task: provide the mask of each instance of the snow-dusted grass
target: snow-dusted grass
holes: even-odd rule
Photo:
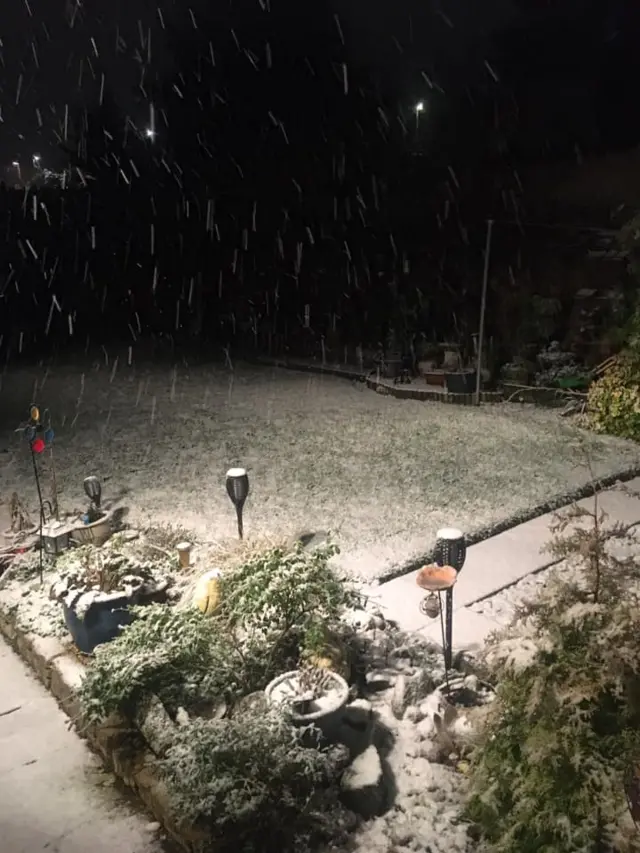
[[[236,365],[233,372],[217,366],[185,368],[89,365],[11,370],[3,376],[0,392],[0,497],[6,499],[14,488],[35,508],[35,489],[28,450],[14,430],[26,418],[31,401],[51,409],[56,436],[54,449],[62,507],[72,509],[83,504],[82,478],[93,472],[104,480],[105,499],[122,493],[132,521],[173,522],[196,531],[207,541],[235,535],[235,517],[223,483],[227,468],[240,465],[248,469],[252,490],[245,512],[245,532],[285,535],[306,531],[333,531],[342,549],[342,565],[371,579],[429,551],[437,528],[454,524],[471,533],[527,511],[560,494],[570,495],[589,480],[582,443],[587,440],[596,476],[617,474],[640,465],[640,448],[625,441],[582,433],[554,412],[511,404],[480,409],[392,399],[341,379],[275,369]],[[47,452],[42,461],[46,476]]]

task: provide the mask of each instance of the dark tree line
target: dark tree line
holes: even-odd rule
[[[272,8],[243,0],[226,6],[200,3],[168,19],[170,70],[145,67],[139,92],[140,112],[135,120],[124,115],[104,83],[92,101],[74,115],[64,147],[77,188],[63,192],[44,189],[4,196],[2,208],[6,237],[0,321],[5,338],[36,346],[50,341],[120,339],[134,345],[141,337],[162,332],[212,346],[248,345],[271,350],[317,348],[322,337],[336,348],[346,344],[376,345],[394,330],[407,340],[417,334],[441,338],[476,330],[485,217],[497,214],[516,221],[526,213],[517,169],[533,155],[520,136],[518,85],[485,73],[450,88],[434,125],[420,128],[409,104],[402,107],[399,93],[375,80],[370,69],[351,60],[348,37],[329,5],[283,0]],[[494,54],[506,67],[513,31],[495,44]]]

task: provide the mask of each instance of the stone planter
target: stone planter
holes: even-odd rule
[[[71,537],[76,545],[82,545],[91,544],[99,546],[105,543],[111,535],[112,531],[111,523],[113,515],[109,512],[104,512],[100,518],[94,522],[87,524],[82,524],[74,528],[72,532]]]
[[[342,721],[343,712],[349,697],[349,686],[343,677],[333,671],[325,670],[327,685],[318,697],[305,700],[300,684],[300,672],[295,670],[280,675],[268,684],[264,691],[269,705],[281,708],[287,712],[295,726],[304,727],[314,725],[330,740],[334,736]]]

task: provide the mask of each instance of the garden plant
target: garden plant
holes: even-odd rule
[[[556,521],[552,550],[562,560],[554,578],[537,600],[522,606],[512,626],[494,640],[490,676],[498,686],[496,703],[472,760],[470,772],[471,794],[467,812],[491,853],[619,853],[640,850],[640,837],[636,823],[638,804],[635,780],[640,761],[640,611],[638,604],[640,561],[634,526],[608,525],[606,515],[599,509],[597,495],[593,512],[577,506]],[[516,639],[524,651],[518,658],[500,652]]]

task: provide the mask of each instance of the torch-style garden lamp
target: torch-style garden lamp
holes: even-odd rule
[[[102,490],[100,481],[96,476],[92,475],[85,478],[83,482],[83,486],[86,494],[94,506],[95,510],[99,511],[101,506],[101,496]]]
[[[440,617],[444,660],[446,673],[451,669],[453,644],[452,635],[453,609],[453,588],[466,559],[466,545],[464,535],[460,530],[453,528],[444,528],[437,532],[434,564],[425,566],[420,569],[417,576],[417,584],[430,594],[420,603],[420,609],[423,614],[432,618]],[[445,616],[443,620],[441,601],[441,594],[445,592]]]
[[[243,510],[249,491],[249,480],[246,470],[242,468],[232,468],[227,471],[226,478],[226,486],[229,497],[234,505],[236,510],[238,531],[239,538],[243,540]]]
[[[436,533],[435,563],[440,566],[449,566],[456,570],[456,578],[462,569],[466,558],[466,546],[464,534],[457,528],[443,528]],[[448,671],[452,665],[452,632],[453,610],[453,584],[446,590],[445,641],[445,666]]]

